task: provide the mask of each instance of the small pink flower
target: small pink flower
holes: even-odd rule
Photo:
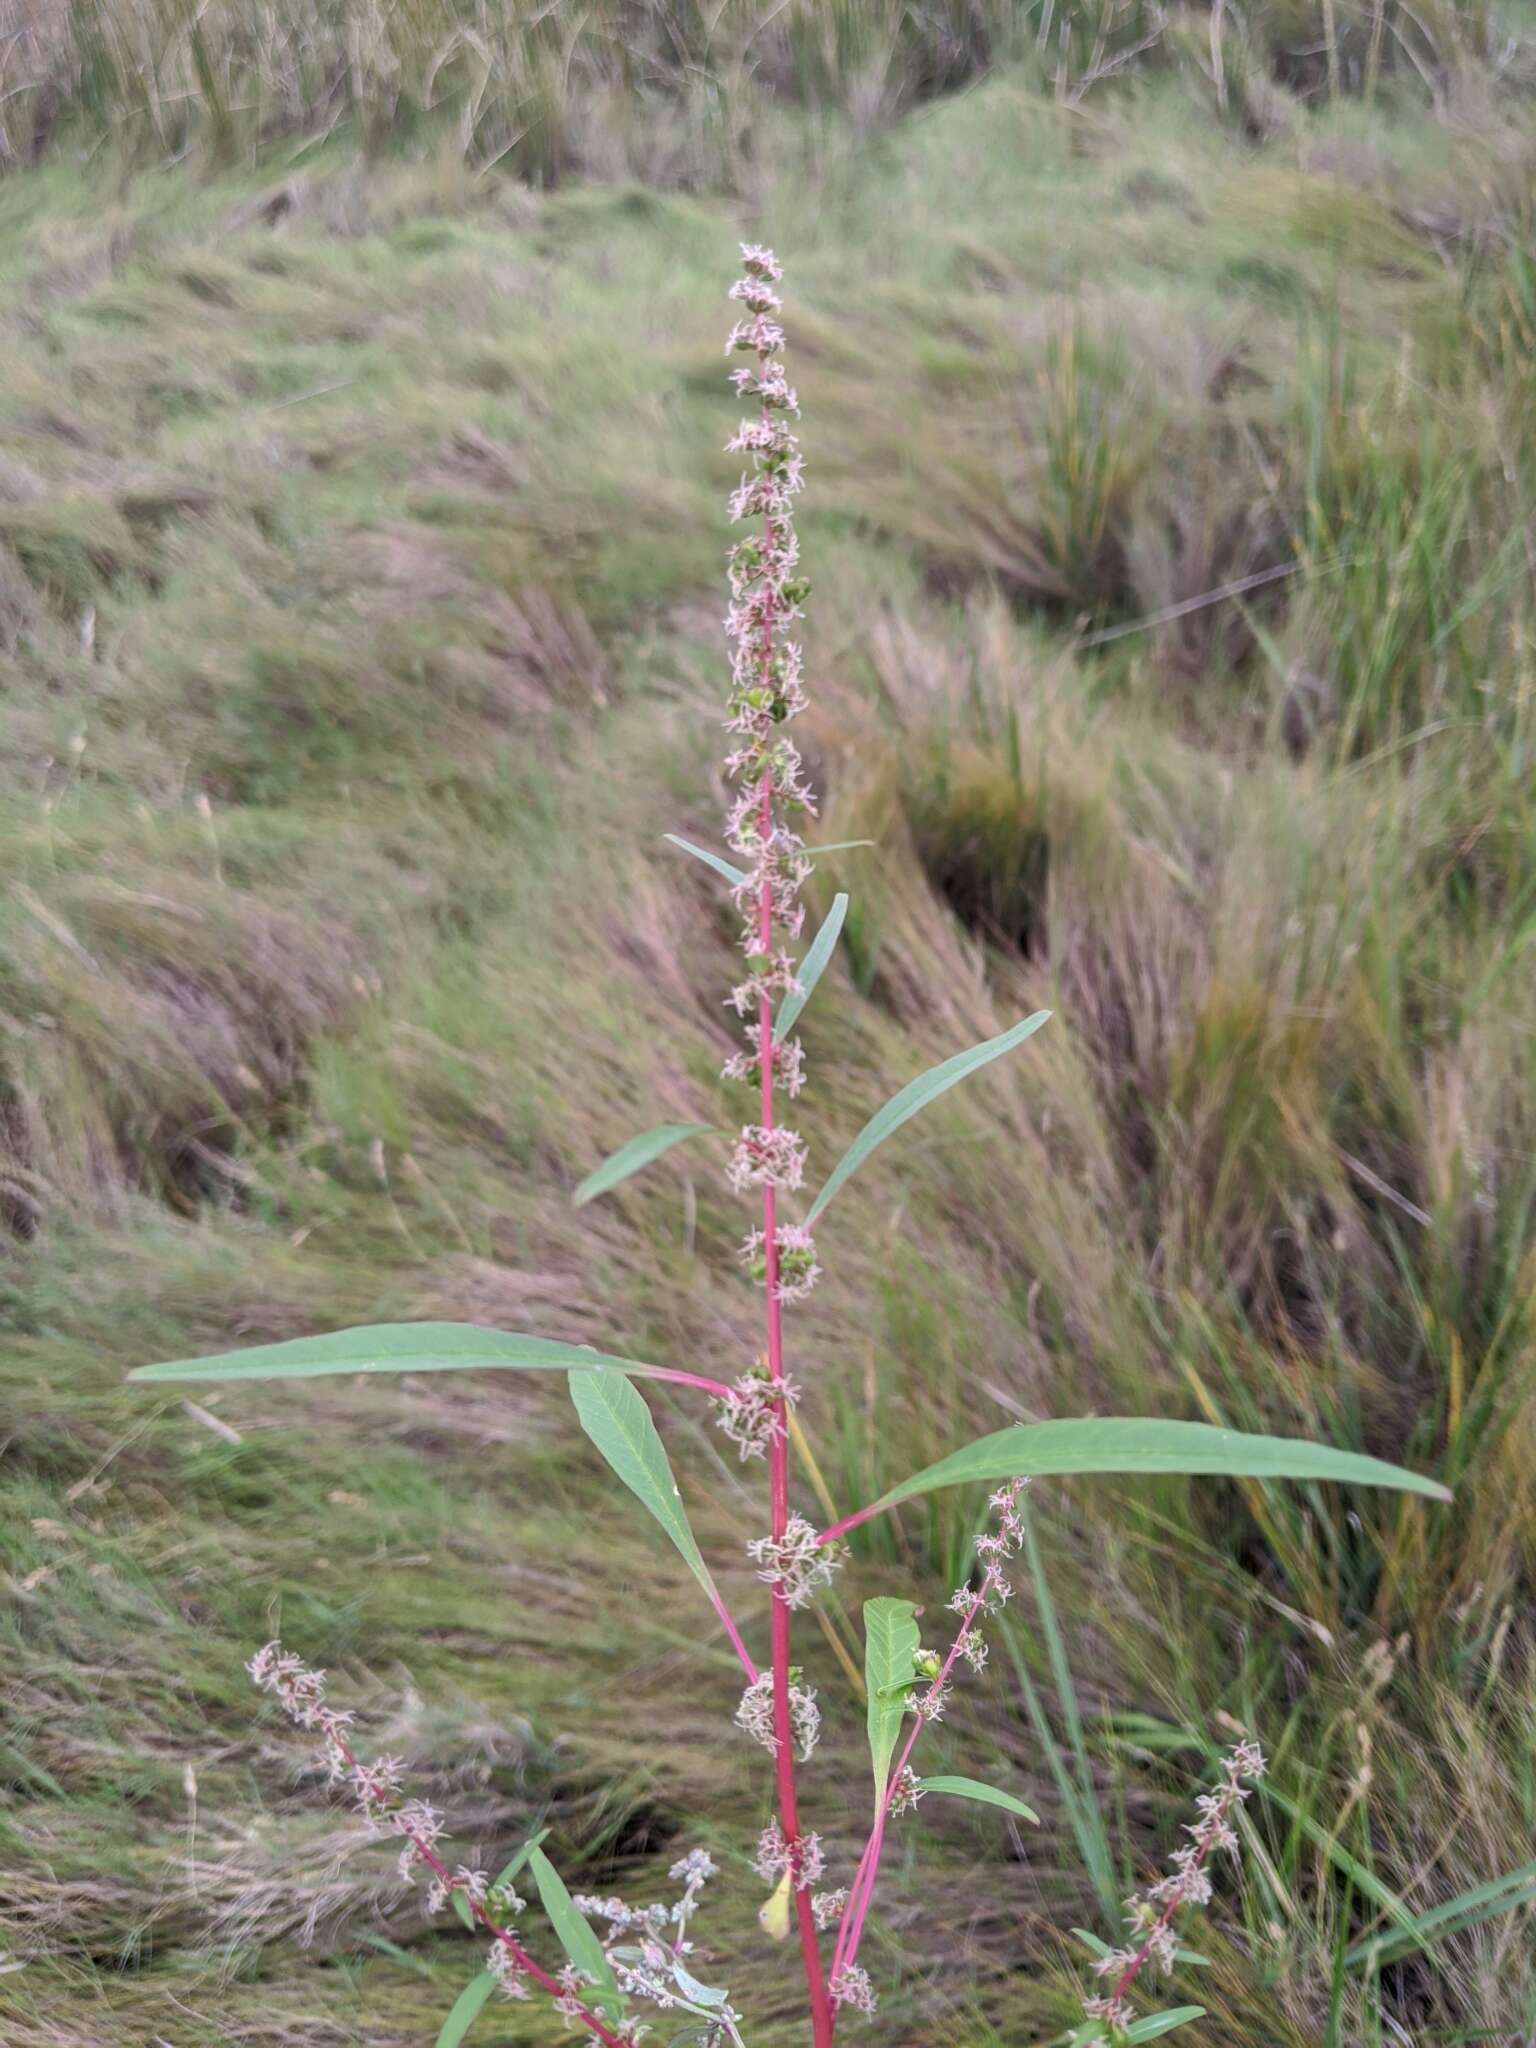
[[[829,1989],[833,1999],[839,2009],[847,2007],[868,2017],[873,2015],[876,2007],[876,1998],[868,1972],[861,1965],[844,1965],[830,1978]]]
[[[777,1754],[778,1742],[774,1724],[773,1677],[771,1670],[765,1670],[742,1694],[735,1716],[735,1725],[772,1754]],[[791,1732],[801,1761],[808,1761],[819,1738],[821,1719],[815,1690],[793,1680],[788,1689]]]
[[[890,1795],[890,1812],[894,1817],[912,1811],[924,1795],[924,1788],[909,1764],[899,1772],[892,1785]]]
[[[822,1268],[817,1264],[814,1237],[801,1225],[779,1225],[775,1234],[778,1257],[777,1295],[781,1302],[793,1302],[807,1298],[820,1277]],[[762,1230],[753,1230],[740,1247],[739,1256],[758,1285],[767,1285],[766,1237]]]
[[[796,1609],[808,1603],[819,1588],[831,1582],[838,1562],[830,1547],[820,1545],[816,1529],[800,1515],[789,1516],[782,1538],[767,1536],[749,1543],[748,1555],[759,1568],[759,1578],[781,1590],[789,1606]]]
[[[1264,1773],[1264,1757],[1256,1744],[1245,1742],[1237,1744],[1223,1760],[1221,1785],[1196,1799],[1198,1819],[1184,1830],[1192,1839],[1173,1853],[1169,1875],[1125,1903],[1129,1940],[1097,1959],[1094,1972],[1111,1984],[1107,1993],[1087,2000],[1084,2010],[1089,2020],[1102,2021],[1111,2032],[1128,2024],[1132,2010],[1124,1994],[1148,1961],[1167,1974],[1174,1968],[1178,1944],[1172,1918],[1181,1907],[1204,1905],[1213,1896],[1208,1860],[1217,1849],[1237,1850],[1237,1838],[1229,1819]]]
[[[771,1128],[750,1125],[743,1127],[727,1169],[727,1178],[733,1189],[740,1194],[756,1184],[792,1190],[801,1185],[806,1157],[804,1141],[794,1131],[784,1127]]]
[[[751,275],[764,278],[771,282],[778,282],[782,277],[782,269],[772,250],[764,246],[742,243],[739,248],[743,270]]]
[[[731,299],[745,305],[755,314],[768,314],[780,310],[782,302],[762,277],[750,275],[734,283],[727,294]]]
[[[786,1377],[774,1384],[763,1371],[740,1376],[732,1387],[716,1399],[716,1425],[737,1446],[741,1461],[764,1456],[772,1444],[780,1440],[785,1433],[784,1410],[799,1400],[799,1388]]]
[[[791,1098],[798,1094],[803,1083],[803,1052],[798,1039],[775,1041],[771,1029],[765,1034],[758,1025],[749,1028],[750,1048],[731,1054],[722,1069],[722,1079],[745,1081],[760,1075],[762,1063],[761,1040],[766,1034],[774,1074]]]
[[[530,1997],[529,1980],[521,1965],[504,1944],[498,1941],[492,1943],[486,1957],[486,1967],[495,1979],[500,1995],[510,2000],[526,2000]]]
[[[725,355],[743,351],[757,353],[760,357],[773,354],[783,347],[786,336],[782,326],[760,314],[748,320],[737,322],[730,331],[725,348]]]

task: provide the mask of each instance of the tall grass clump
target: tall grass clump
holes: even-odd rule
[[[921,1800],[960,1798],[1034,1826],[1037,1817],[1004,1782],[920,1767],[919,1746],[988,1664],[986,1629],[1009,1601],[1014,1560],[1040,1571],[1022,1495],[1037,1477],[1103,1474],[1239,1478],[1263,1502],[1265,1481],[1374,1486],[1444,1500],[1446,1488],[1414,1472],[1323,1443],[1137,1414],[1018,1423],[963,1443],[851,1507],[834,1499],[808,1442],[821,1428],[816,1347],[796,1320],[836,1250],[828,1213],[877,1148],[946,1092],[1029,1041],[1049,1020],[1040,1009],[912,1079],[868,1118],[807,1203],[808,1142],[784,1117],[807,1076],[798,1028],[849,923],[849,895],[839,891],[804,949],[805,885],[842,847],[806,845],[803,828],[818,804],[792,731],[809,704],[807,668],[795,629],[810,595],[793,518],[803,474],[773,253],[745,245],[727,354],[744,357],[731,380],[750,409],[727,446],[747,463],[729,510],[743,531],[729,552],[728,800],[723,850],[673,835],[725,891],[744,963],[726,1001],[743,1030],[722,1071],[742,1103],[732,1131],[672,1120],[643,1131],[594,1168],[574,1192],[581,1209],[682,1146],[716,1145],[726,1186],[753,1211],[738,1252],[744,1280],[762,1292],[759,1344],[729,1377],[467,1321],[376,1324],[137,1370],[135,1379],[176,1383],[499,1370],[564,1373],[577,1420],[607,1471],[599,1518],[617,1531],[624,1490],[653,1518],[691,1576],[741,1671],[735,1727],[771,1764],[772,1798],[749,1862],[761,1891],[760,1927],[798,1955],[797,2038],[828,2048],[843,2025],[878,2012],[868,1937],[887,1853]],[[274,1640],[253,1651],[250,1675],[320,1742],[324,1765],[371,1831],[398,1839],[402,1881],[424,1880],[428,1913],[451,1907],[486,1938],[485,1962],[445,2024],[443,2039],[458,2042],[492,1994],[533,2001],[613,2048],[650,2034],[659,2013],[677,2042],[741,2048],[754,2019],[729,1981],[741,1962],[700,1945],[696,1923],[718,1864],[699,1842],[670,1863],[671,1897],[655,1902],[573,1892],[535,1834],[493,1872],[455,1859],[442,1812],[414,1792],[400,1756],[370,1754],[352,1712],[335,1704],[300,1649]],[[968,1520],[946,1618],[924,1632],[914,1600],[885,1594],[863,1604],[863,1689],[870,1778],[860,1787],[809,1779],[825,1712],[795,1653],[796,1618],[813,1612],[836,1636],[836,1580],[852,1531],[942,1489],[993,1487],[982,1526]],[[1238,1848],[1237,1816],[1264,1769],[1257,1728],[1239,1731],[1167,1877],[1130,1901],[1121,1945],[1100,1945],[1075,2043],[1152,2039],[1203,2015],[1195,2004],[1144,2013],[1136,2000],[1149,1963],[1167,1974],[1179,1959],[1176,1915],[1211,1898],[1214,1853]],[[746,1466],[767,1476],[747,1554],[760,1597],[750,1614],[731,1604],[703,1547],[644,1392],[646,1385],[700,1403]],[[816,1820],[863,1805],[863,1849],[840,1865]],[[700,1458],[690,1497],[725,1484],[720,1460]],[[635,904],[617,905],[616,944],[631,945]],[[936,1391],[922,1431],[929,1445],[944,1425]],[[664,1701],[654,1731],[655,1769],[665,1769]],[[529,1628],[557,1630],[530,1595]],[[791,1469],[799,1455],[817,1512]],[[542,1925],[518,1886],[538,1894]]]
[[[541,186],[617,162],[673,182],[727,181],[740,167],[734,135],[743,111],[774,97],[872,120],[965,82],[1018,45],[1017,10],[1002,0],[956,0],[916,9],[903,0],[700,6],[693,0],[602,0],[600,5],[499,6],[490,0],[417,0],[410,7],[382,8],[360,0],[280,0],[269,6],[226,0],[191,9],[178,0],[45,0],[40,8],[8,2],[0,17],[6,51],[3,156],[22,162],[80,123],[118,137],[134,152],[177,152],[196,142],[219,158],[281,135],[349,126],[368,143],[402,143],[424,134],[446,140],[477,163],[495,162]]]
[[[643,174],[664,183],[730,185],[752,176],[755,116],[774,101],[871,125],[1017,59],[1070,104],[1134,67],[1179,66],[1208,82],[1219,104],[1263,131],[1279,103],[1375,95],[1384,79],[1403,79],[1415,93],[1442,99],[1466,70],[1508,64],[1507,40],[1491,7],[1376,0],[1272,0],[1245,10],[1170,10],[1143,0],[927,0],[746,0],[746,5],[706,6],[695,0],[552,0],[541,6],[434,0],[387,8],[366,0],[204,0],[5,0],[0,19],[0,161],[26,163],[69,134],[114,137],[131,155],[174,156],[194,146],[223,161],[279,137],[348,131],[373,146],[431,138],[546,187],[579,172]]]

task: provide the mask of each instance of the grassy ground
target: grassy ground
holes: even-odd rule
[[[935,1748],[1016,1782],[1046,1818],[1038,1842],[930,1801],[892,1873],[876,1943],[890,2040],[1043,2044],[1072,2018],[1077,1942],[1172,1839],[1224,1715],[1256,1728],[1276,1759],[1244,1880],[1228,1880],[1178,1989],[1211,2009],[1188,2039],[1269,2047],[1536,2038],[1531,1886],[1370,1960],[1351,1945],[1526,1866],[1536,1828],[1533,952],[1536,905],[1532,582],[1536,161],[1517,65],[1304,103],[1254,64],[1254,109],[1190,64],[1069,90],[1033,62],[886,123],[763,113],[732,197],[620,180],[535,193],[451,138],[410,160],[367,161],[347,135],[173,167],[63,146],[0,185],[7,379],[0,405],[1,824],[4,1714],[4,2039],[20,2048],[427,2041],[473,1951],[415,1922],[382,1857],[327,1811],[298,1745],[251,1704],[242,1659],[281,1624],[489,1859],[541,1821],[586,1886],[636,1888],[701,1830],[727,1871],[709,1937],[765,2048],[795,2042],[789,1959],[761,1945],[745,1855],[765,1794],[725,1721],[737,1688],[673,1559],[595,1479],[559,1388],[494,1380],[214,1390],[197,1406],[121,1383],[130,1364],[349,1321],[450,1314],[729,1371],[751,1349],[754,1303],[731,1270],[740,1216],[711,1173],[669,1165],[578,1217],[568,1188],[637,1126],[734,1114],[717,1075],[730,930],[714,891],[659,835],[715,836],[726,398],[718,348],[737,231],[772,239],[791,265],[793,366],[806,411],[816,771],[854,902],[841,962],[808,1018],[808,1131],[823,1162],[902,1078],[1043,1000],[1051,1029],[902,1136],[841,1203],[827,1281],[797,1326],[808,1433],[833,1496],[850,1505],[963,1437],[1023,1416],[1134,1408],[1317,1433],[1444,1473],[1456,1507],[1178,1486],[1042,1486],[1034,1514],[1056,1604],[1023,1597],[985,1697]],[[965,1561],[976,1503],[948,1494],[864,1533],[807,1660],[840,1727],[808,1782],[836,1860],[857,1847],[834,1771],[858,1765],[861,1714],[834,1651],[863,1592],[945,1593]],[[713,1479],[700,1530],[727,1560],[756,1525],[752,1497],[687,1403],[660,1404],[678,1459]],[[475,2036],[507,2048],[540,2038],[511,2007]]]

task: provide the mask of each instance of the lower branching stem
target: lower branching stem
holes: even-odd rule
[[[859,1865],[839,1929],[834,1954],[834,1971],[855,1963],[865,1920],[872,1902],[883,1850],[886,1824],[895,1793],[910,1765],[911,1755],[926,1722],[918,1715],[913,1721],[894,1768],[890,1772],[870,1836]],[[934,1684],[941,1691],[948,1681],[968,1634],[985,1602],[985,1591],[981,1591],[964,1618]]]
[[[558,1979],[545,1971],[476,1898],[460,1893],[470,1913],[510,1956],[515,1966],[556,1999],[566,1996]],[[587,2006],[573,1999],[570,2013],[597,2040],[609,2048],[626,2048],[623,2039],[612,2031]],[[447,1887],[454,1889],[453,1875],[427,1842],[407,1829],[405,1836],[416,1856]],[[336,1749],[351,1769],[357,1769],[357,1759],[342,1737],[332,1734]]]

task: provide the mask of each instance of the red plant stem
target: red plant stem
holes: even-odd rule
[[[641,1377],[662,1379],[673,1383],[701,1389],[716,1399],[730,1394],[730,1388],[723,1382],[708,1376],[670,1367],[650,1367]]]
[[[710,1589],[709,1596],[725,1633],[740,1661],[749,1685],[757,1683],[759,1673],[724,1602],[714,1589]]]
[[[558,1981],[538,1965],[519,1943],[494,1921],[483,1906],[465,1893],[465,1902],[472,1914],[512,1956],[521,1969],[554,1998],[566,1996]],[[625,2048],[625,2043],[588,2009],[577,2001],[578,2016],[595,2038],[611,2048]],[[445,1883],[454,1890],[452,1875],[444,1864],[418,1835],[405,1831],[417,1856]],[[351,1769],[357,1770],[358,1760],[338,1734],[332,1732],[331,1739]]]
[[[797,1852],[800,1834],[789,1695],[790,1610],[783,1586],[775,1582],[771,1597],[771,1642],[776,1781],[780,1823],[792,1860]],[[791,1884],[810,2005],[814,2048],[829,2048],[833,2038],[833,2013],[823,1974],[819,1942],[809,1890],[798,1884]],[[768,1369],[775,1386],[784,1381],[782,1311],[778,1290],[776,1191],[770,1183],[763,1188]],[[787,1405],[780,1395],[778,1427],[769,1448],[771,1533],[775,1541],[783,1539],[788,1519]],[[775,1128],[772,1048],[773,1015],[767,994],[759,1001],[759,1045],[761,1053],[761,1123],[766,1130]],[[765,883],[759,905],[759,938],[762,951],[772,951],[772,889]],[[771,784],[765,780],[762,803],[764,837],[773,830]]]
[[[797,1924],[811,2013],[813,2048],[832,2048],[833,2009],[826,1985],[809,1889],[795,1881],[800,1833],[789,1690],[791,1611],[781,1582],[771,1589],[771,1650],[776,1783],[780,1825],[788,1847]],[[770,1378],[776,1388],[784,1381],[782,1307],[779,1295],[776,1189],[765,1181],[763,1192],[767,1345]],[[788,1521],[788,1406],[781,1392],[778,1402],[778,1424],[769,1447],[771,1535],[776,1542],[783,1539]],[[759,996],[758,1027],[762,1128],[775,1129],[772,1003],[766,990]],[[773,955],[773,892],[770,878],[765,878],[758,901],[758,940],[760,953]],[[765,845],[771,844],[774,827],[772,776],[764,775],[761,794],[760,829]],[[773,610],[765,607],[763,634],[764,669],[767,673],[772,654]],[[775,540],[772,519],[765,520],[766,549],[771,556]]]
[[[759,1673],[723,1600],[715,1589],[709,1587],[708,1594],[723,1629],[741,1664],[749,1685],[757,1681]],[[669,1367],[651,1367],[644,1376],[702,1389],[715,1398],[728,1396],[731,1390],[726,1384],[711,1377]]]
[[[840,1924],[833,1956],[833,1974],[855,1963],[859,1944],[876,1884],[889,1811],[898,1784],[909,1763],[916,1742],[926,1722],[917,1715],[896,1764],[888,1776],[886,1788],[860,1862]],[[967,1636],[987,1597],[991,1576],[989,1571],[964,1618],[932,1688],[937,1690],[946,1684]]]
[[[876,1502],[854,1512],[820,1532],[817,1539],[818,1545],[823,1547],[838,1540],[849,1531],[885,1511],[892,1503]]]
[[[708,1594],[723,1629],[741,1664],[749,1685],[757,1681],[759,1673],[723,1600],[715,1589],[709,1587]],[[726,1384],[711,1377],[669,1367],[651,1367],[644,1376],[702,1389],[715,1398],[729,1396],[730,1390]]]

